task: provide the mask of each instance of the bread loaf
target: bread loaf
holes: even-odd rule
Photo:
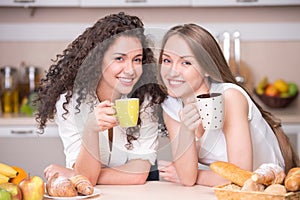
[[[265,163],[261,165],[253,172],[252,178],[253,181],[268,186],[272,184],[282,184],[284,180],[285,176],[284,169],[279,166],[275,164],[271,163]]]
[[[295,191],[300,190],[300,167],[297,167],[290,169],[285,179],[284,184],[288,191]]]
[[[47,192],[50,196],[61,197],[73,197],[78,195],[78,194],[75,188],[70,180],[62,176],[58,176],[60,175],[57,173],[55,173],[48,181],[46,185],[46,188]]]
[[[273,184],[269,186],[264,190],[265,193],[279,195],[283,195],[287,193],[285,186],[280,184]]]
[[[88,178],[82,175],[77,175],[70,178],[70,179],[72,183],[76,189],[78,193],[85,195],[89,195],[93,194],[94,190],[94,188],[92,184],[91,183]]]
[[[252,191],[263,192],[265,188],[263,184],[261,184],[254,182],[250,177],[244,184],[242,188],[240,189],[243,191]]]
[[[252,172],[245,170],[244,170],[237,166],[231,163],[227,162],[220,161],[216,161],[210,165],[210,169],[214,172],[218,174],[224,178],[242,187],[246,181],[247,180],[252,177]]]

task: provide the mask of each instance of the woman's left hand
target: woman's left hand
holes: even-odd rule
[[[166,161],[162,160],[159,160],[158,163],[159,176],[163,178],[164,180],[176,183],[180,183],[175,167],[173,163],[173,162]]]

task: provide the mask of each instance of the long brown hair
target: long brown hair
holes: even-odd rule
[[[221,49],[217,42],[211,34],[206,30],[198,25],[194,24],[187,24],[183,25],[179,25],[172,28],[166,33],[162,41],[162,48],[163,50],[168,38],[174,35],[179,35],[186,41],[193,52],[204,71],[209,74],[209,82],[223,82],[232,83],[238,85],[244,89],[257,107],[261,113],[263,117],[267,122],[273,131],[278,141],[285,163],[285,170],[286,172],[293,167],[300,165],[299,157],[295,151],[292,147],[287,136],[281,127],[281,122],[276,118],[271,113],[266,111],[255,101],[247,90],[243,85],[239,84],[235,79],[225,59]],[[216,67],[216,71],[211,69],[212,65]],[[159,63],[161,63],[161,56],[159,59]],[[193,45],[196,43],[198,45]]]

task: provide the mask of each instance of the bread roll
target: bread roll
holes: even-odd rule
[[[47,192],[50,196],[61,197],[73,197],[78,195],[78,194],[75,188],[70,180],[62,176],[58,176],[60,175],[57,173],[55,173],[49,180],[46,185],[46,188]]]
[[[241,190],[244,191],[252,191],[263,192],[265,188],[263,184],[261,184],[254,182],[250,177],[244,184],[244,185]]]
[[[288,191],[295,191],[300,190],[300,167],[297,167],[290,169],[285,179],[284,184]]]
[[[273,184],[282,184],[284,180],[285,176],[284,169],[277,165],[272,163],[265,163],[260,166],[254,171],[252,177],[251,177],[253,181],[258,183],[263,184],[267,186]]]
[[[265,191],[264,192],[269,194],[282,195],[286,194],[287,192],[285,186],[280,184],[273,184],[269,186],[265,189]]]
[[[235,165],[231,163],[220,161],[216,161],[210,165],[210,169],[214,172],[218,174],[224,178],[242,187],[246,181],[247,180],[252,177],[252,172],[245,170],[242,169]]]
[[[92,184],[91,183],[88,178],[82,175],[77,175],[70,178],[70,179],[76,189],[78,193],[85,195],[89,195],[93,194],[94,190],[94,188]]]

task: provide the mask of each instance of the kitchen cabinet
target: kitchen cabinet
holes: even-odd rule
[[[275,6],[294,5],[300,5],[300,0],[191,0],[192,2],[192,6],[197,7],[224,7],[228,6],[229,7],[233,7],[238,6],[236,7],[247,6]]]
[[[0,6],[15,7],[75,7],[80,5],[80,0],[40,0],[1,0],[0,2]]]
[[[300,157],[300,124],[292,123],[284,123],[283,122],[282,127],[286,134],[289,138],[291,144],[297,152]]]
[[[230,7],[253,6],[273,6],[296,5],[300,5],[300,0],[171,0],[112,0],[114,1],[108,0],[49,0],[0,0],[0,6],[7,7],[84,7],[133,7]]]
[[[57,127],[53,124],[49,124],[45,130],[45,134],[40,134],[36,133],[36,128],[33,124],[34,119],[20,118],[14,119],[0,119],[0,161],[7,164],[21,167],[27,171],[31,176],[36,175],[40,176],[45,180],[43,173],[43,171],[48,165],[53,164],[65,165],[65,156],[63,150],[63,145],[58,133]],[[4,122],[11,121],[8,123]]]
[[[186,6],[190,6],[191,4],[191,0],[171,0],[173,1],[167,0],[112,0],[114,1],[106,0],[101,0],[103,1],[97,0],[81,0],[81,7],[171,7]]]

